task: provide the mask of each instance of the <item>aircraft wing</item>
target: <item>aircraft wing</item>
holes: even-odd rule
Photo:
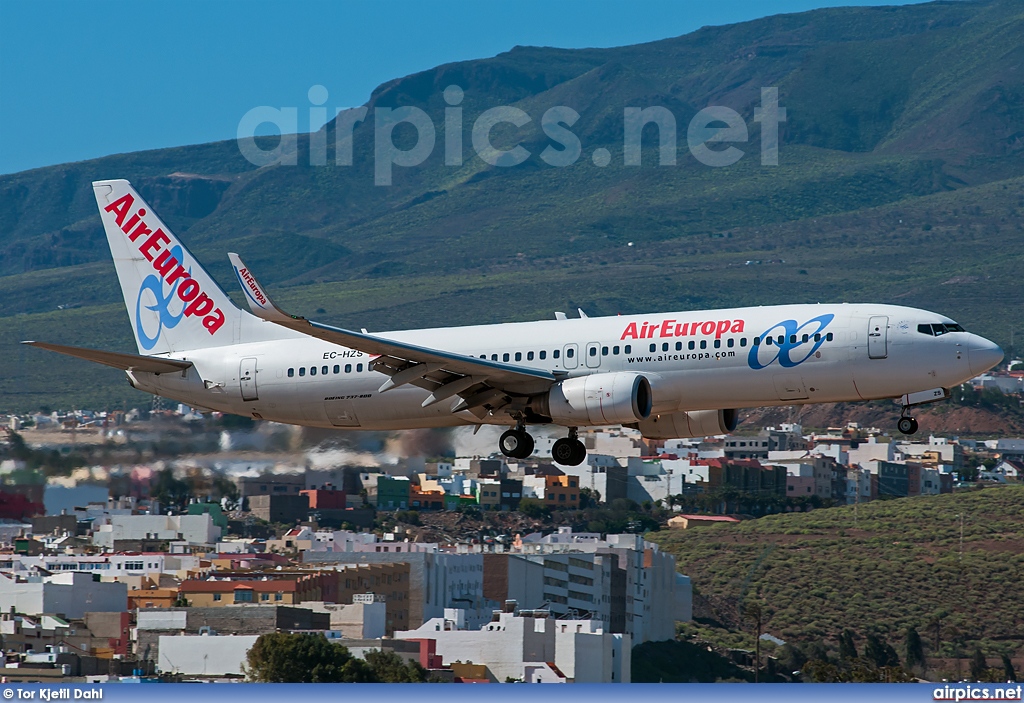
[[[154,357],[105,351],[34,341],[25,341],[21,343],[29,345],[128,371],[132,370],[157,374],[179,372],[192,366],[192,362]]]
[[[431,395],[423,402],[424,407],[457,395],[461,400],[454,402],[452,413],[467,409],[482,418],[486,413],[510,404],[516,398],[544,392],[562,377],[553,372],[494,361],[416,345],[362,332],[356,332],[323,324],[284,312],[274,303],[236,253],[228,254],[251,311],[259,318],[325,341],[376,356],[369,367],[391,377],[380,388],[381,393],[408,383],[430,391]]]

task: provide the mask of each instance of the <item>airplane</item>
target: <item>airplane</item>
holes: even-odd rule
[[[27,344],[124,370],[132,387],[195,407],[286,423],[327,428],[380,430],[487,425],[507,426],[498,443],[503,455],[524,460],[534,451],[529,425],[554,424],[568,429],[552,446],[553,460],[568,467],[584,462],[587,450],[578,437],[578,428],[619,425],[635,428],[649,439],[689,438],[731,433],[737,425],[737,408],[892,399],[903,407],[896,428],[908,435],[919,429],[910,409],[950,397],[950,389],[1002,362],[1002,349],[940,314],[914,308],[879,304],[802,304],[599,317],[568,318],[563,312],[543,321],[370,333],[337,328],[282,311],[236,253],[228,254],[250,311],[240,310],[125,179],[93,182],[95,196],[138,348],[137,355],[32,341]]]

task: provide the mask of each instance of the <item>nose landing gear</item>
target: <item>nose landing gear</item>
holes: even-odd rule
[[[552,447],[552,457],[557,463],[568,466],[575,466],[580,464],[585,460],[587,452],[584,444],[578,439],[577,428],[574,427],[569,429],[569,437],[557,440]]]
[[[905,406],[902,412],[902,414],[897,424],[897,429],[902,433],[906,435],[913,435],[919,430],[918,421],[912,417],[909,416],[909,406]]]

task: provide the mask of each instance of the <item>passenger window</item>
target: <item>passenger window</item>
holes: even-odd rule
[[[566,350],[566,357],[569,358],[573,358],[574,356],[574,348],[570,348]]]
[[[535,352],[531,351],[527,353],[527,357],[526,357],[528,361],[532,361],[534,358],[534,353]]]
[[[310,367],[309,372],[311,376],[315,376],[317,373],[317,367]]]
[[[306,371],[305,367],[300,367],[299,370],[299,376],[304,378]]]
[[[747,342],[746,338],[740,338],[740,347],[745,347],[747,346]]]
[[[808,334],[804,334],[803,336],[802,334],[802,343],[807,343],[809,340],[809,336]]]
[[[515,355],[515,361],[521,361],[522,359],[522,353],[520,352],[516,352]]]
[[[617,355],[621,352],[619,346],[613,346],[612,351],[613,355]]]
[[[683,344],[682,346],[682,342],[676,342],[675,348],[677,352],[678,351],[682,350]]]
[[[691,340],[688,344],[688,349],[690,350],[694,350],[695,348],[695,341]]]
[[[783,335],[778,335],[777,340],[778,345],[781,346],[784,344],[785,336]]]
[[[730,337],[727,341],[727,345],[729,348],[733,348],[735,344],[735,339]]]
[[[287,376],[290,377],[294,377],[295,373],[294,368],[289,368],[287,371]]]
[[[597,354],[597,348],[595,347],[590,347],[588,352],[591,357],[595,357]]]
[[[814,341],[816,342],[820,342],[821,340],[821,335],[818,333],[817,332],[814,336]]]
[[[335,365],[333,368],[333,373],[336,375],[340,373],[340,365]]]
[[[626,354],[630,354],[631,352],[631,345],[625,345],[624,349],[624,353]]]
[[[721,341],[720,339],[716,339],[713,344],[714,348],[719,349],[717,348],[721,348]]]
[[[552,351],[552,358],[557,360],[560,356],[560,350],[556,349]]]
[[[329,371],[328,368],[328,366],[323,366],[321,369],[321,374],[323,375],[327,375]]]
[[[796,339],[797,339],[796,335],[791,335],[789,340],[790,344],[796,344]]]
[[[543,361],[546,357],[546,351],[542,349],[539,353],[539,359]]]
[[[607,356],[609,353],[609,349],[606,345],[605,347],[602,347],[602,356]]]
[[[667,343],[663,343],[662,347],[662,351],[666,353],[669,349],[669,344]]]
[[[755,346],[759,346],[762,340],[758,337],[754,337],[756,338],[753,338],[753,345]]]
[[[706,349],[707,347],[707,340],[701,340],[700,343],[700,348],[702,349]]]
[[[493,361],[497,361],[498,359],[498,355],[496,354],[492,354],[491,356],[491,360]]]
[[[653,343],[651,345],[650,343],[649,350],[651,352],[655,352],[657,348],[657,345]]]
[[[830,341],[829,342],[833,341],[834,338],[833,333],[829,332],[826,336],[826,341]]]
[[[346,364],[344,369],[345,373],[351,373],[352,371],[352,365],[350,364]]]
[[[360,363],[356,365],[356,371],[358,372],[362,372],[363,370],[363,365],[364,364]]]
[[[508,353],[503,353],[502,358],[503,362],[508,362],[510,359],[510,354]]]
[[[773,342],[773,338],[770,336],[765,336],[764,341],[767,346],[771,346]],[[755,341],[756,343],[756,338]]]

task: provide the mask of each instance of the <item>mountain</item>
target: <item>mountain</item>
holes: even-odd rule
[[[373,329],[530,319],[581,306],[591,315],[696,307],[850,300],[902,303],[938,310],[1005,345],[1019,320],[1024,294],[1016,262],[1024,252],[1020,233],[1024,208],[1024,7],[1012,0],[988,0],[889,7],[825,9],[700,30],[684,36],[636,46],[579,50],[519,46],[496,57],[441,66],[383,84],[368,99],[369,117],[351,132],[352,166],[336,165],[338,126],[331,122],[317,138],[299,136],[294,165],[255,167],[233,141],[120,155],[0,176],[0,343],[10,370],[0,378],[0,408],[12,410],[52,406],[120,406],[147,402],[114,372],[16,346],[18,339],[58,339],[71,344],[135,351],[89,185],[95,179],[128,177],[220,281],[234,292],[225,251],[238,250],[287,307],[327,322]],[[423,109],[436,130],[436,147],[419,167],[394,167],[392,186],[374,186],[374,117],[404,105]],[[720,168],[705,167],[687,149],[687,127],[699,108],[727,106],[741,115],[749,133],[739,162]],[[645,127],[641,166],[624,166],[624,108],[654,106],[669,109],[677,125],[676,165],[658,165],[657,130]],[[499,123],[491,135],[497,149],[521,144],[531,155],[516,167],[491,166],[472,153],[472,125],[484,109],[515,107],[531,118],[522,128]],[[582,156],[569,167],[551,167],[540,157],[546,147],[562,149],[542,131],[542,116],[553,106],[568,106],[581,115],[570,129],[581,141]],[[763,87],[775,87],[788,118],[780,126],[779,166],[760,164],[760,123],[754,120]],[[461,86],[463,164],[445,165],[445,88]],[[413,146],[416,131],[402,123],[392,133],[399,149]],[[326,166],[309,165],[321,136],[327,141]],[[608,150],[609,165],[594,164],[597,149]]]

